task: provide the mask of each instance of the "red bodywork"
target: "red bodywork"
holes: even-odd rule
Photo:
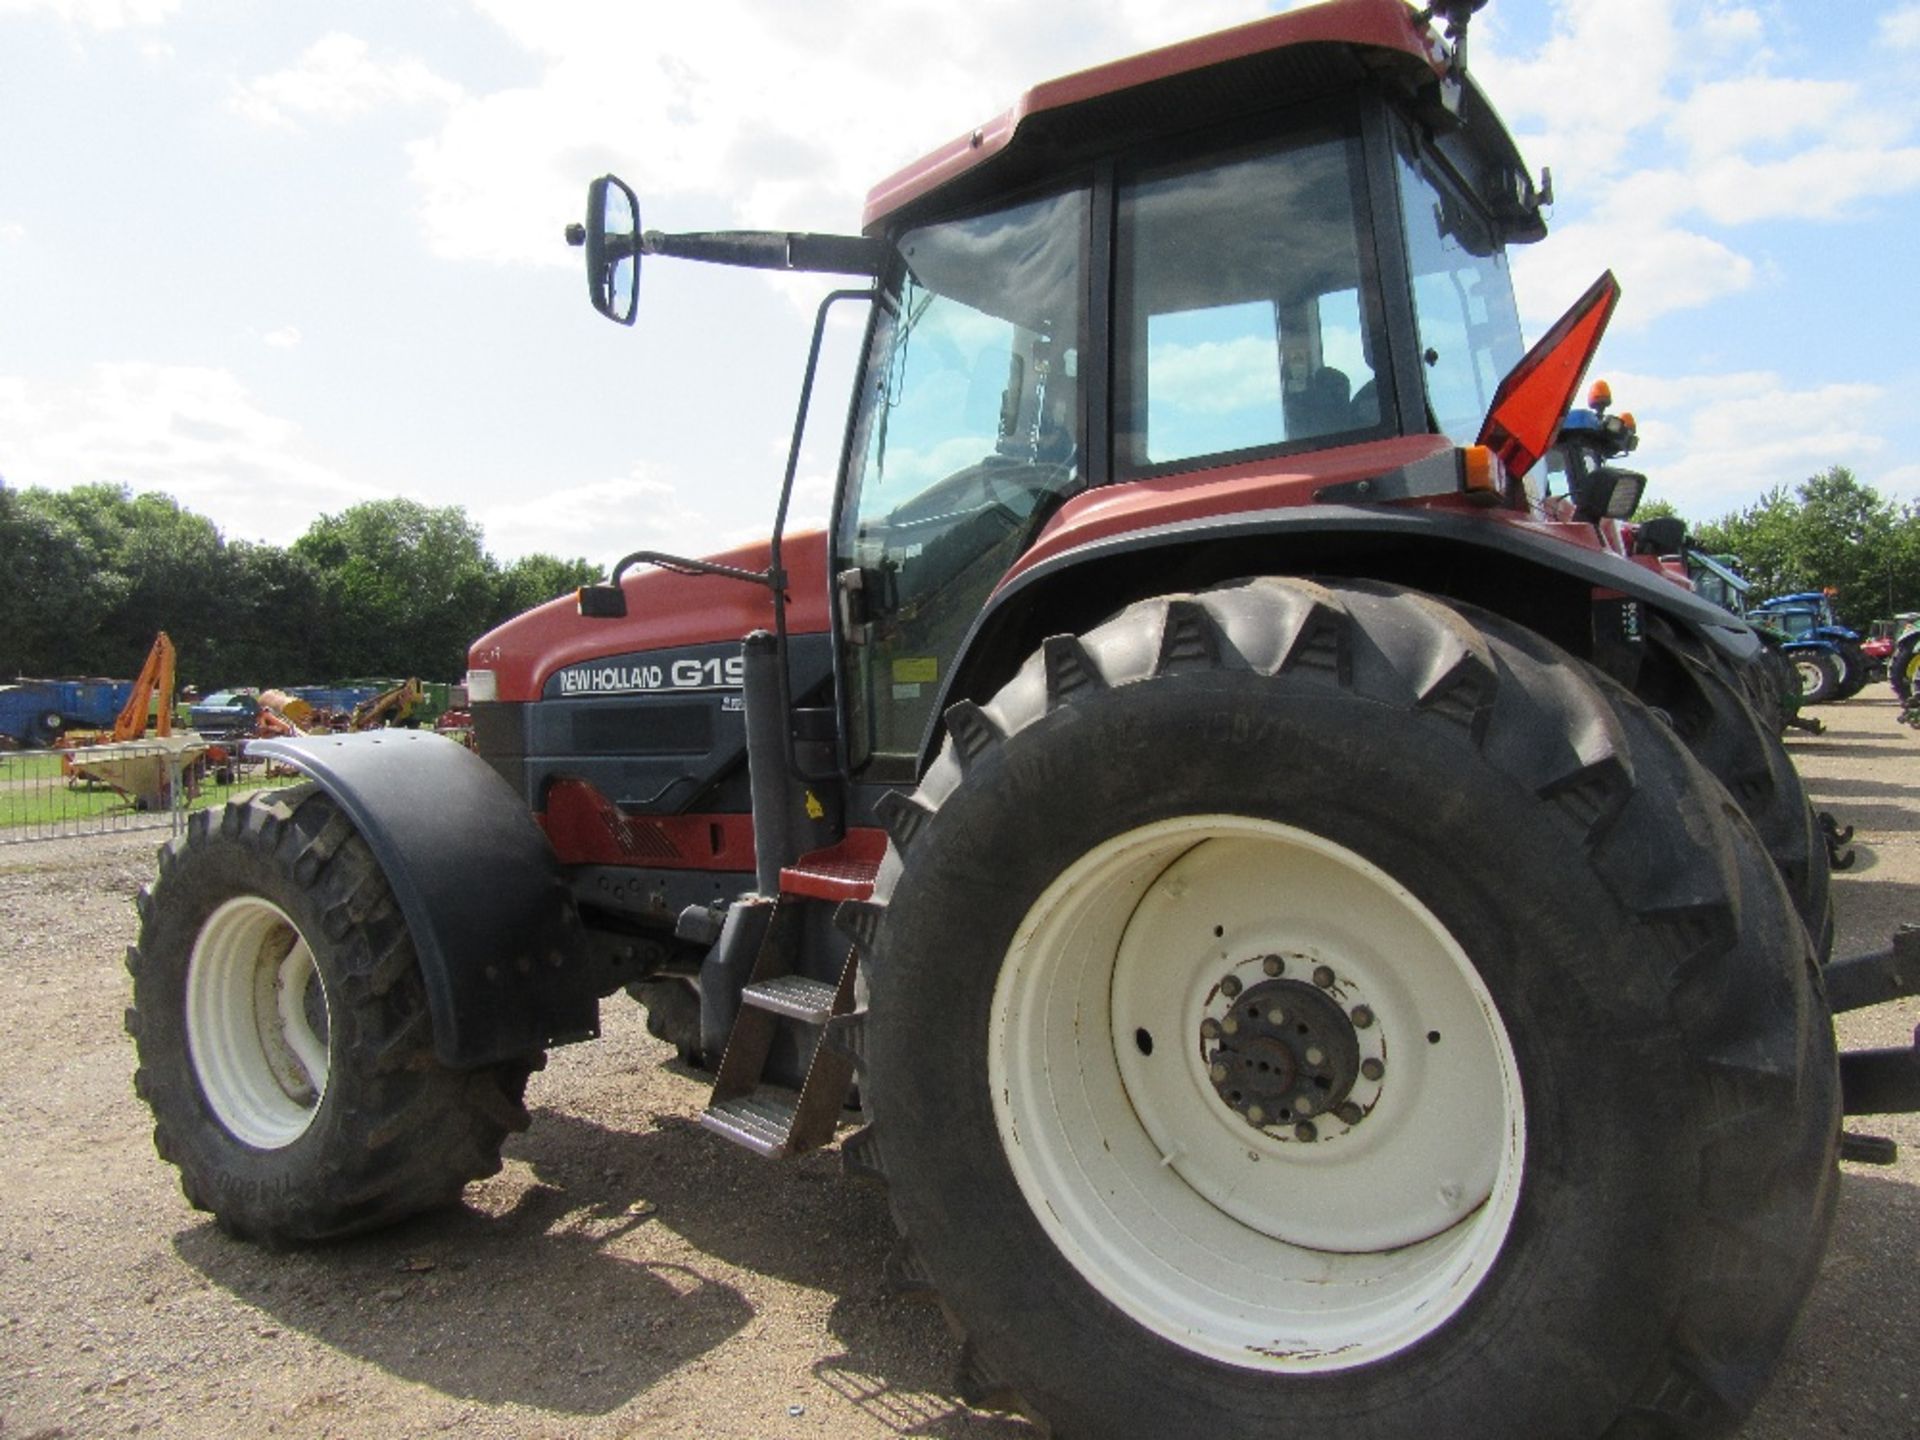
[[[1020,127],[1033,117],[1101,97],[1280,48],[1311,43],[1334,43],[1397,52],[1439,74],[1447,58],[1438,41],[1403,0],[1329,0],[1321,4],[1282,14],[1049,81],[1028,90],[1012,108],[883,181],[869,193],[863,224],[870,233],[898,209],[937,190],[1005,150]]]
[[[469,652],[469,668],[494,671],[499,702],[538,700],[548,676],[567,666],[618,654],[721,641],[737,641],[754,630],[774,628],[772,596],[762,587],[718,576],[691,576],[642,567],[622,579],[628,612],[626,620],[582,619],[573,596],[559,598],[504,623],[475,642]],[[816,531],[785,538],[781,562],[790,576],[786,620],[790,634],[821,633],[828,629],[825,535]],[[751,571],[768,565],[769,543],[761,542],[711,557],[718,563]]]

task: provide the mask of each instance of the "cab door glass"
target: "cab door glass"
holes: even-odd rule
[[[838,549],[847,634],[854,764],[875,756],[915,759],[949,667],[989,594],[1060,498],[1079,487],[1081,471],[1079,373],[1084,311],[1083,259],[1088,203],[1085,191],[1074,191],[991,213],[913,230],[899,242],[904,264],[886,318],[874,330],[850,455],[855,471],[840,515]]]
[[[1119,193],[1116,275],[1116,454],[1123,474],[1283,447],[1316,448],[1379,434],[1383,419],[1375,382],[1379,324],[1375,285],[1363,240],[1363,167],[1357,138],[1305,137],[1234,157],[1148,167],[1123,178]]]

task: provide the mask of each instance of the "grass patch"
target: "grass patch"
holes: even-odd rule
[[[11,755],[0,761],[0,834],[19,829],[74,831],[118,829],[167,824],[166,811],[139,811],[131,799],[100,783],[62,776],[57,754]],[[290,783],[293,777],[269,776],[263,766],[245,768],[231,785],[219,785],[207,777],[185,808],[190,811],[218,806],[234,795]]]

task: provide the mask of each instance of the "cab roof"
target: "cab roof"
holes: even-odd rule
[[[1448,65],[1449,49],[1404,0],[1329,0],[1049,81],[1028,90],[1010,109],[884,180],[868,195],[862,226],[871,233],[931,209],[1011,189],[1092,154],[1333,91],[1354,89],[1372,76],[1382,76],[1410,93],[1439,79]],[[1503,161],[1520,162],[1509,137],[1469,79],[1465,118],[1473,129],[1492,122]]]

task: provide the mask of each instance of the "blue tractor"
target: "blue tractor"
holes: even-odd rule
[[[1862,647],[1862,636],[1841,623],[1833,607],[1831,594],[1823,591],[1808,591],[1775,597],[1750,608],[1750,617],[1780,629],[1787,636],[1782,648],[1802,671],[1804,699],[1809,703],[1844,700],[1859,692],[1870,680],[1873,666]],[[1824,673],[1830,669],[1836,673],[1831,687],[1824,683]]]

